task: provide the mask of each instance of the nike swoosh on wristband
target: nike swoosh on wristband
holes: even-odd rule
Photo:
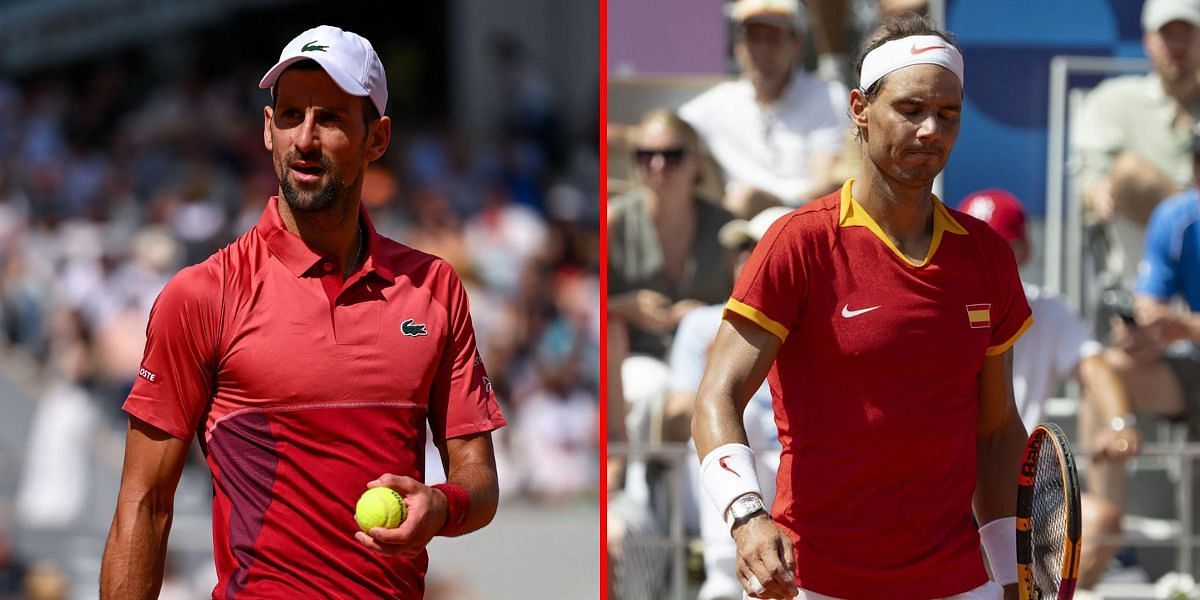
[[[739,474],[726,464],[726,460],[730,456],[722,456],[718,461],[721,467],[725,469],[736,476],[740,478],[740,474]]]
[[[844,318],[852,318],[865,313],[872,311],[881,307],[883,305],[879,305],[862,309],[850,310],[848,304],[843,306],[841,314]]]
[[[915,55],[920,54],[929,51],[937,49],[944,49],[947,47],[943,45],[938,45],[930,46],[922,48],[918,48],[915,43],[914,43],[910,49],[910,54]]]

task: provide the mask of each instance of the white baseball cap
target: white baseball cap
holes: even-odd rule
[[[797,0],[738,0],[732,5],[731,14],[732,20],[739,25],[760,24],[770,25],[784,29],[789,29],[796,33],[803,33],[805,26],[805,19]]]
[[[359,35],[333,26],[322,25],[303,32],[285,46],[278,61],[261,80],[259,88],[271,89],[285,69],[298,61],[309,59],[319,64],[342,90],[351,95],[370,98],[380,115],[384,115],[388,95],[385,71],[379,58],[368,40]]]
[[[763,210],[750,219],[735,219],[726,223],[718,230],[718,240],[725,248],[736,249],[747,243],[757,243],[777,219],[791,212],[793,208],[782,206],[774,206]]]
[[[1142,17],[1142,24],[1144,31],[1156,31],[1168,23],[1177,20],[1186,22],[1200,28],[1200,0],[1147,0],[1143,8]]]

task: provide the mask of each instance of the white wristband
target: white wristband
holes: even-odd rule
[[[762,495],[757,476],[754,452],[744,444],[731,443],[722,445],[708,453],[701,462],[701,477],[703,486],[724,520],[727,520],[726,514],[733,501],[749,492]]]
[[[1017,582],[1016,527],[1016,517],[1007,517],[994,520],[986,524],[979,529],[980,540],[986,554],[994,582],[1003,585],[1009,585]]]

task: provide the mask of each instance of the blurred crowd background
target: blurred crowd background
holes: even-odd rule
[[[394,127],[391,148],[368,172],[362,195],[379,233],[449,260],[466,282],[481,350],[509,423],[496,437],[503,500],[499,518],[528,519],[523,543],[538,551],[537,528],[553,521],[533,516],[550,508],[587,535],[557,546],[575,544],[584,577],[573,588],[595,592],[599,305],[598,10],[587,0],[451,1],[384,8],[369,2],[234,1],[136,3],[94,0],[87,2],[0,1],[0,252],[0,599],[94,597],[100,553],[113,511],[127,421],[120,408],[139,367],[149,307],[174,271],[204,259],[253,225],[278,184],[262,140],[262,108],[270,99],[256,84],[291,36],[313,25],[332,24],[370,38],[387,69]],[[212,585],[208,513],[212,490],[203,460],[195,451],[180,487],[164,598],[205,597]],[[442,571],[434,551],[430,597],[476,598],[470,580],[454,576],[472,565],[452,563]],[[440,466],[431,461],[430,478],[440,477]]]

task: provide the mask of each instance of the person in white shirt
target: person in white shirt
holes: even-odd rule
[[[678,112],[699,131],[726,179],[725,207],[736,215],[747,219],[768,206],[782,204],[794,207],[823,195],[835,188],[828,174],[843,149],[849,130],[847,92],[840,83],[826,81],[803,71],[804,22],[796,0],[737,0],[732,15],[736,29],[734,52],[742,74],[737,81],[721,83],[685,104]]]
[[[1080,438],[1085,449],[1093,453],[1088,472],[1088,491],[1083,498],[1083,546],[1079,587],[1088,590],[1097,582],[1117,548],[1088,541],[1119,533],[1125,486],[1124,461],[1138,453],[1140,442],[1125,385],[1103,358],[1104,347],[1093,338],[1086,325],[1061,299],[1034,285],[1024,283],[1025,294],[1033,313],[1033,324],[1016,343],[1013,358],[1013,388],[1016,405],[1026,429],[1031,430],[1041,422],[1045,402],[1069,376],[1075,377],[1081,385],[1084,401],[1079,408]],[[1009,192],[997,188],[970,193],[959,205],[959,210],[986,222],[1011,245],[1019,266],[1028,261],[1032,252],[1026,233],[1026,216],[1020,202]]]

